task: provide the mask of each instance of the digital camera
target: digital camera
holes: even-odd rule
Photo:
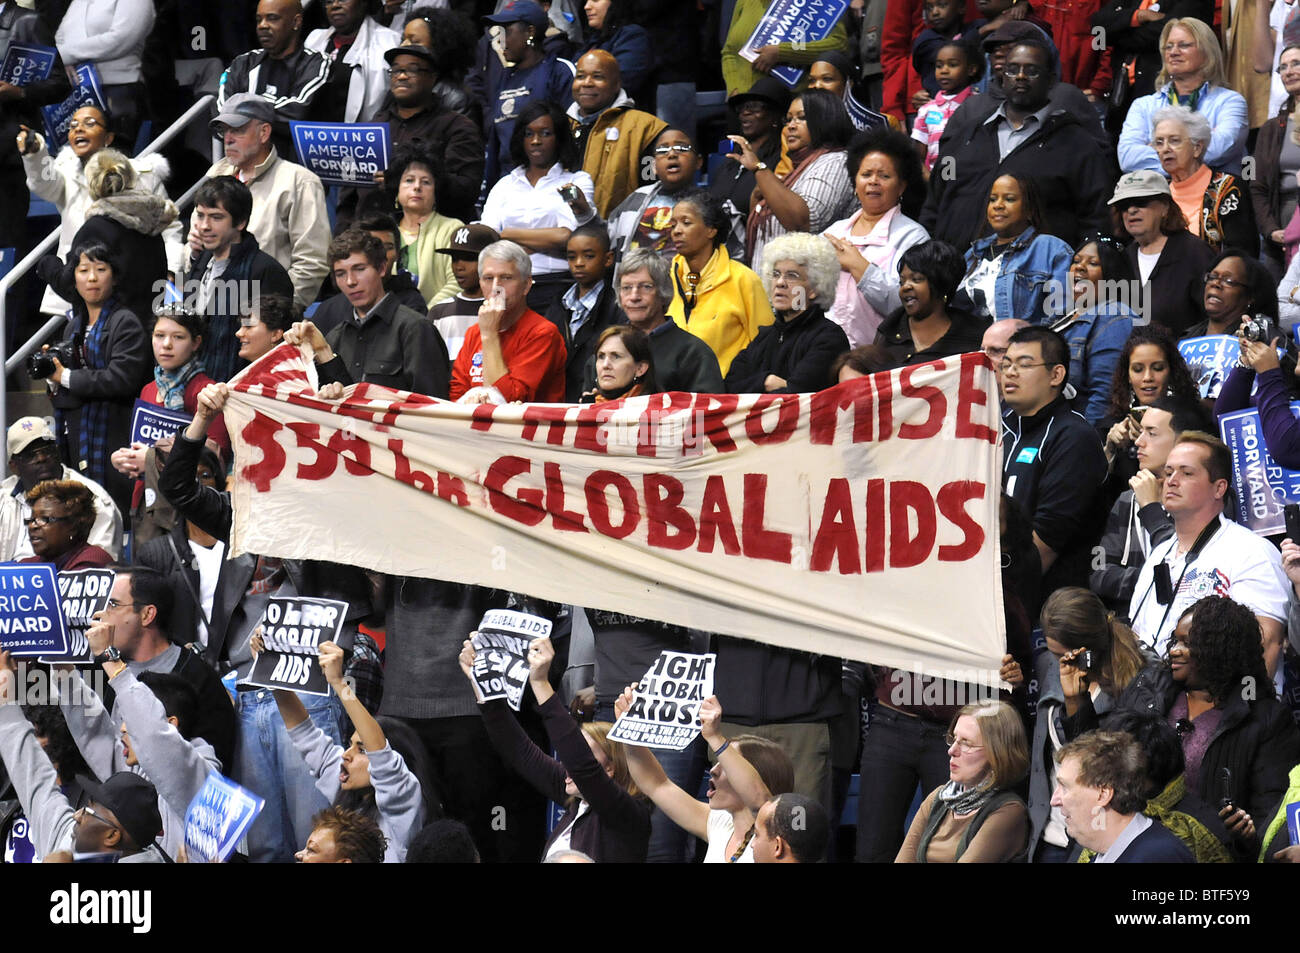
[[[74,369],[80,367],[77,349],[72,341],[62,341],[51,345],[47,350],[37,352],[30,355],[27,360],[27,368],[30,375],[33,379],[46,379],[55,371],[54,359],[56,356],[64,368]]]

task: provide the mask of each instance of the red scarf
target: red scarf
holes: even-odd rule
[[[750,258],[751,267],[757,267],[762,263],[753,262],[752,253],[756,245],[756,240],[760,233],[766,232],[768,225],[774,214],[766,200],[760,200],[750,212],[746,232],[746,251]],[[782,181],[787,188],[791,188],[814,161],[830,151],[823,147],[810,150],[805,157],[801,159]]]

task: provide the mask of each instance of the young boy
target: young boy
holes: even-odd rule
[[[933,100],[919,108],[911,137],[916,141],[927,180],[938,154],[940,139],[946,124],[958,107],[974,93],[973,85],[983,72],[984,64],[983,56],[972,40],[961,40],[945,43],[937,52],[933,74],[939,86]]]
[[[618,306],[617,293],[605,277],[614,260],[608,233],[603,225],[590,223],[573,230],[566,245],[566,256],[574,283],[548,310],[545,316],[560,330],[567,348],[565,401],[577,402],[582,395],[583,371],[589,358],[593,357],[596,340],[606,327],[626,321]]]
[[[450,361],[454,363],[469,328],[477,322],[478,310],[484,299],[479,283],[478,262],[479,253],[490,244],[500,240],[498,233],[490,227],[472,223],[454,231],[450,247],[435,249],[439,253],[446,254],[452,259],[452,270],[460,289],[452,300],[433,305],[428,314],[446,343]]]

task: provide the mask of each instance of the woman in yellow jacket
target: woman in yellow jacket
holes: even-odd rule
[[[759,276],[729,256],[724,244],[730,228],[730,218],[715,198],[706,191],[697,189],[681,194],[674,207],[671,235],[677,251],[672,263],[674,297],[667,314],[673,321],[708,344],[716,356],[724,378],[732,361],[756,336],[760,328],[774,322],[774,316]]]
[[[451,256],[436,250],[449,246],[457,229],[465,227],[463,221],[438,214],[436,210],[436,182],[441,178],[439,165],[435,157],[410,149],[400,149],[385,177],[396,187],[401,247],[398,251],[398,266],[411,274],[427,306],[451,300],[459,290],[452,268]]]

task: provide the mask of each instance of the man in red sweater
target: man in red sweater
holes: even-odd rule
[[[478,313],[478,323],[469,329],[452,369],[450,399],[459,400],[473,388],[494,387],[508,402],[564,402],[566,349],[562,336],[554,324],[527,307],[526,297],[531,285],[531,259],[521,246],[509,241],[498,241],[484,248],[479,257],[480,286],[485,300]],[[488,402],[486,391],[471,396],[470,402]]]

